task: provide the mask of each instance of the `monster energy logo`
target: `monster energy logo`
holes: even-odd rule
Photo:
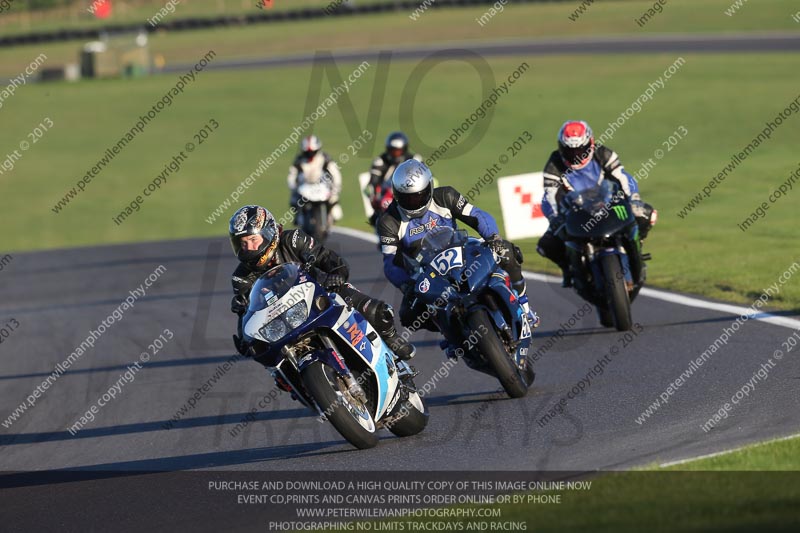
[[[607,217],[609,215],[609,211],[613,210],[619,220],[627,220],[628,216],[627,206],[621,205],[610,206],[606,203],[601,211],[596,212],[587,222],[581,225],[581,226],[584,231],[591,231],[597,223],[602,219]]]

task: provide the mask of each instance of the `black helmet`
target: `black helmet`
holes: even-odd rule
[[[406,155],[408,152],[409,141],[407,137],[403,132],[397,131],[390,133],[386,140],[386,152],[394,164],[398,164],[406,159]]]
[[[252,269],[260,269],[270,264],[276,253],[281,228],[271,213],[263,207],[255,205],[249,205],[239,208],[229,221],[229,234],[232,247],[237,259]],[[247,250],[242,247],[241,238],[257,234],[262,237],[262,241],[256,250]]]

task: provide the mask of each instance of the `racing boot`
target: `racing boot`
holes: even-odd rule
[[[338,202],[337,202],[332,205],[330,212],[334,222],[339,222],[343,217],[343,212],[342,208]]]
[[[414,346],[405,339],[398,335],[394,323],[394,314],[391,306],[384,304],[383,310],[378,310],[375,324],[377,332],[395,354],[398,359],[407,361],[414,357],[416,351]]]
[[[387,344],[397,357],[398,359],[406,361],[412,359],[416,353],[415,347],[405,339],[398,335],[393,323],[390,328],[385,329],[378,332],[381,337]]]
[[[527,315],[528,319],[531,329],[537,328],[540,324],[540,320],[538,316],[535,312],[530,309],[527,295],[523,293],[523,295],[519,297],[519,302],[522,308],[523,312]]]
[[[442,339],[439,344],[440,348],[444,351],[445,354],[448,359],[457,360],[459,355],[457,351],[457,347],[451,345],[447,339]]]
[[[392,307],[384,302],[374,299],[370,299],[358,306],[361,313],[373,327],[394,353],[398,360],[408,360],[414,357],[416,351],[413,345],[409,343],[406,339],[398,335],[394,323],[394,313]]]
[[[512,288],[517,291],[518,299],[523,311],[527,315],[531,330],[539,326],[540,320],[537,314],[530,309],[528,301],[526,283],[523,277],[523,279],[512,283]]]

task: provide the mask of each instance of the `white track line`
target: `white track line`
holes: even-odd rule
[[[750,319],[763,321],[775,325],[796,329],[800,329],[800,320],[776,316],[768,313],[759,313],[753,314],[749,308],[707,301],[681,294],[647,288],[643,288],[639,293],[644,296],[690,307],[701,308],[740,316],[747,315]],[[664,463],[660,467],[666,467],[728,454],[753,446],[797,438],[800,434],[784,437],[700,456]],[[379,242],[376,234],[343,227],[335,227],[332,231],[373,243]],[[561,279],[555,276],[529,272],[523,272],[524,276],[529,280],[551,283],[560,283]]]
[[[377,234],[355,229],[344,227],[338,226],[332,228],[333,232],[342,234],[346,235],[373,243],[378,244],[378,239]]]
[[[800,320],[762,312],[754,313],[750,308],[728,304],[708,301],[682,294],[648,288],[644,288],[640,291],[640,295],[647,297],[690,307],[706,309],[738,316],[746,316],[751,320],[756,320],[791,329],[800,329]],[[374,243],[378,242],[377,235],[365,231],[342,227],[333,227],[334,232]],[[523,272],[525,278],[535,281],[550,283],[560,283],[561,279],[551,275],[529,272]]]
[[[766,444],[790,440],[800,437],[800,433],[787,436],[768,440],[731,449],[704,455],[668,462],[659,465],[660,468],[664,468],[688,463],[696,461],[725,455],[743,450],[749,448],[757,447]]]
[[[647,288],[643,288],[640,292],[644,296],[662,300],[682,305],[719,311],[741,316],[745,315],[754,320],[758,320],[779,326],[786,327],[792,329],[800,329],[800,320],[779,316],[769,313],[762,312],[754,313],[750,308],[720,303],[706,301],[680,294]]]
[[[758,320],[778,326],[794,329],[800,329],[800,320],[796,319],[778,316],[770,313],[761,312],[753,313],[752,309],[740,306],[708,301],[677,293],[648,288],[642,288],[639,294],[643,296],[690,307],[707,309],[739,316],[746,316],[751,320]],[[532,280],[551,283],[560,283],[561,279],[557,277],[543,274],[524,272],[525,277]]]

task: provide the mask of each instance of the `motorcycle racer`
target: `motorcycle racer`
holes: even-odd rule
[[[290,192],[290,208],[294,210],[295,216],[295,225],[297,225],[299,215],[302,206],[300,202],[301,198],[298,192],[298,187],[304,183],[326,183],[331,189],[330,203],[331,207],[331,214],[336,222],[344,216],[341,207],[338,203],[342,188],[342,176],[337,164],[327,153],[322,151],[322,141],[315,135],[311,135],[302,139],[301,144],[301,151],[296,157],[288,172],[287,181]]]
[[[335,252],[323,246],[298,229],[284,230],[267,209],[257,205],[247,205],[237,210],[229,222],[229,236],[233,251],[240,263],[231,276],[234,294],[230,310],[238,316],[237,334],[233,335],[234,344],[238,352],[266,365],[259,358],[258,347],[243,338],[242,319],[248,308],[250,291],[257,278],[273,267],[284,262],[311,263],[310,271],[319,284],[350,301],[373,327],[399,359],[407,360],[415,355],[414,346],[398,335],[394,323],[394,313],[391,307],[383,301],[372,298],[361,292],[348,282],[349,270],[347,263]],[[283,383],[277,382],[282,389],[287,390]]]
[[[409,141],[406,135],[399,130],[388,134],[385,145],[387,149],[373,161],[370,173],[370,180],[365,189],[373,209],[373,213],[369,220],[370,225],[375,226],[380,215],[384,210],[381,206],[381,201],[389,185],[389,180],[399,164],[411,159],[422,161],[422,155],[415,153],[411,153],[409,149]]]
[[[479,233],[499,258],[499,264],[509,275],[512,286],[519,294],[519,301],[529,318],[532,327],[537,327],[539,319],[529,308],[525,282],[521,271],[522,253],[518,247],[500,237],[497,224],[490,214],[469,203],[455,188],[447,186],[434,188],[431,171],[424,163],[416,160],[409,160],[400,164],[392,176],[394,200],[378,222],[378,230],[384,265],[384,273],[388,280],[402,291],[404,296],[400,312],[401,325],[408,328],[425,310],[425,305],[409,301],[413,290],[413,282],[403,263],[403,255],[415,256],[426,233],[435,227],[444,225],[456,229],[456,220],[460,220]],[[430,320],[423,325],[429,330],[439,331]]]
[[[559,231],[564,222],[563,215],[559,213],[559,205],[564,195],[574,190],[581,190],[597,185],[605,179],[618,183],[620,191],[629,199],[638,224],[640,240],[644,240],[655,223],[658,212],[650,205],[641,200],[637,183],[633,176],[626,172],[616,152],[604,145],[595,146],[593,132],[586,121],[567,121],[561,127],[558,134],[558,149],[552,152],[544,168],[544,196],[542,202],[542,209],[549,222],[549,227],[538,243],[537,250],[539,254],[551,260],[561,268],[563,276],[562,287],[572,287],[564,241]]]

